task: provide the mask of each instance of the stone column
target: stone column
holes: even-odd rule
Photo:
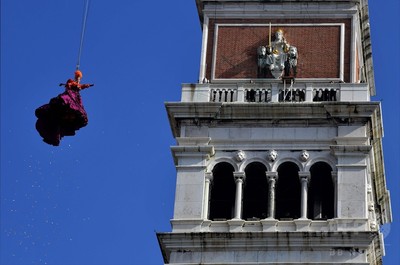
[[[203,33],[202,42],[201,55],[200,64],[199,79],[199,83],[205,83],[206,71],[206,55],[207,51],[208,35],[208,30],[209,20],[207,16],[204,17],[203,26]]]
[[[245,179],[245,173],[243,172],[234,172],[234,177],[236,185],[235,207],[234,218],[235,219],[241,219],[242,205],[242,191],[243,183]]]
[[[306,83],[306,93],[305,102],[313,102],[313,85],[310,83]]]
[[[243,85],[238,84],[237,93],[237,102],[245,102],[245,87],[244,89]]]
[[[278,173],[276,172],[266,172],[266,175],[268,183],[268,207],[267,218],[275,219],[275,190],[276,182],[278,178]]]
[[[204,198],[203,215],[203,219],[208,219],[209,213],[209,199],[210,189],[210,185],[213,179],[213,175],[212,172],[206,172],[205,175],[205,181],[204,194]]]
[[[337,172],[332,170],[331,175],[333,183],[334,191],[334,216],[332,217],[336,218],[338,215],[338,209],[337,205],[338,201],[338,179]]]
[[[272,83],[271,86],[271,94],[272,92],[271,98],[271,102],[279,102],[279,90],[278,83]]]
[[[310,172],[299,172],[299,176],[301,184],[301,219],[307,219],[307,212],[308,194],[308,185],[310,178]]]

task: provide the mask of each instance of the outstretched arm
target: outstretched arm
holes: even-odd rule
[[[59,86],[64,86],[68,89],[71,89],[72,87],[76,87],[80,90],[85,89],[89,87],[94,86],[94,84],[80,84],[77,82],[71,79],[67,80],[66,84],[60,83]]]
[[[94,86],[94,84],[83,84],[79,85],[79,88],[82,89],[86,89],[86,88]]]

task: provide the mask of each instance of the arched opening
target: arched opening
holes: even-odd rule
[[[257,162],[253,162],[246,167],[245,172],[246,177],[245,182],[243,200],[243,210],[242,219],[249,220],[254,218],[259,219],[263,219],[267,217],[268,195],[268,185],[266,175],[267,168],[261,163]]]
[[[211,187],[210,197],[209,220],[227,220],[233,218],[235,201],[235,184],[233,174],[234,170],[233,166],[225,162],[223,162],[216,165],[213,170],[213,179]]]
[[[278,179],[276,189],[276,213],[275,218],[281,220],[287,220],[296,219],[300,217],[301,196],[301,189],[299,177],[298,175],[299,169],[297,165],[291,162],[285,162],[279,166],[278,170]]]
[[[316,162],[310,169],[311,176],[309,188],[308,193],[308,218],[315,220],[323,220],[330,219],[334,217],[334,185],[331,174],[332,168],[327,163],[323,162]]]

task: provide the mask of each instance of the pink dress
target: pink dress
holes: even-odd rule
[[[82,103],[80,92],[80,90],[87,88],[91,85],[87,84],[80,84],[70,78],[65,85],[65,92],[51,99],[49,103],[40,107],[35,110],[35,114],[38,119],[36,123],[36,128],[43,140],[45,142],[51,145],[58,146],[62,137],[75,135],[75,132],[88,124],[87,114]]]

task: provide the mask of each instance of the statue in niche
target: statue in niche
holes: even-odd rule
[[[263,46],[259,46],[257,51],[258,57],[258,78],[263,78],[267,77],[267,47]]]
[[[284,69],[285,69],[285,76],[291,76],[296,77],[297,73],[297,48],[293,46],[290,46],[288,51]],[[292,74],[291,72],[292,69]]]
[[[297,58],[298,56],[296,47],[289,44],[284,37],[284,33],[282,29],[278,29],[275,33],[275,37],[274,41],[271,41],[271,26],[270,24],[269,45],[265,46],[260,46],[257,51],[258,57],[258,78],[266,78],[269,72],[274,78],[279,78],[283,76],[291,76],[291,70],[293,70],[292,76],[295,77],[297,73]]]

